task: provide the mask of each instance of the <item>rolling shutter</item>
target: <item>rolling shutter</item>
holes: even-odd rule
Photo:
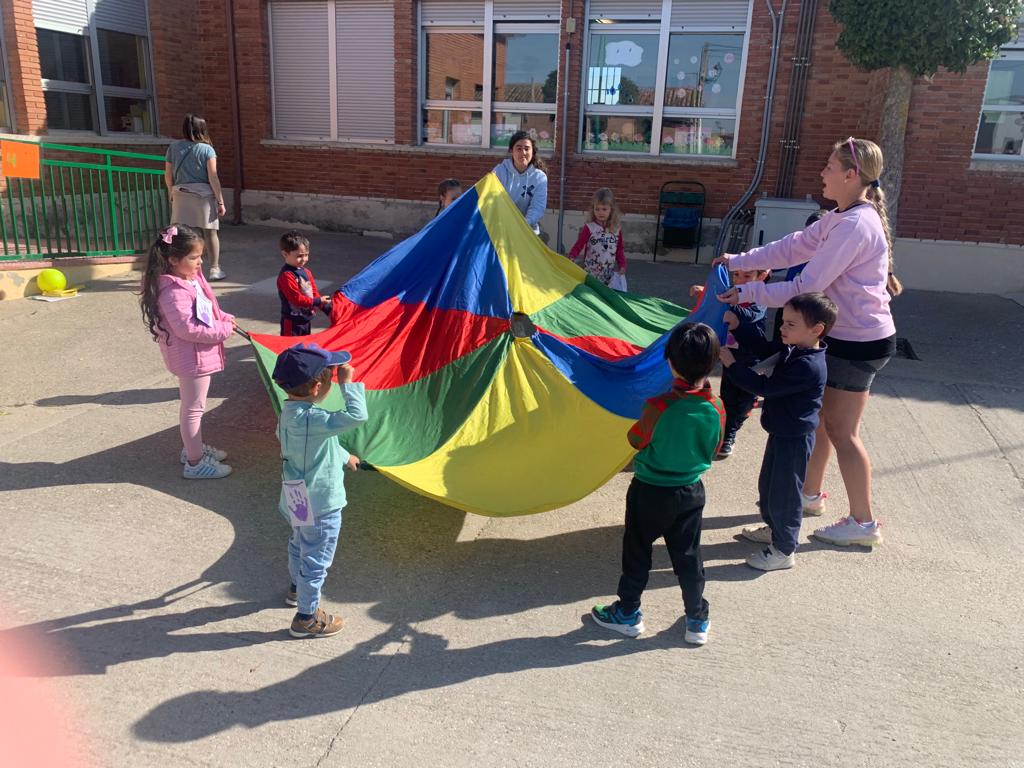
[[[440,25],[459,26],[469,25],[482,26],[484,19],[484,5],[483,0],[423,0],[420,7],[421,23],[425,26],[436,26]]]
[[[327,0],[274,0],[269,4],[271,32],[275,136],[279,138],[331,138],[330,60]]]
[[[344,140],[394,141],[394,9],[392,0],[346,0],[336,4],[338,138]]]
[[[33,0],[33,15],[36,26],[47,28],[53,28],[65,31],[74,31],[80,34],[89,25],[89,13],[86,0]]]
[[[94,25],[99,28],[116,31],[125,32],[141,36],[148,36],[147,21],[146,0],[93,0],[94,10]]]
[[[750,5],[749,0],[672,0],[671,25],[675,27],[706,27],[730,29],[745,29]]]

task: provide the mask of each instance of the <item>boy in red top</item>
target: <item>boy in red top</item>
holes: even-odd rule
[[[705,580],[700,544],[705,493],[701,477],[709,468],[720,445],[724,426],[724,408],[707,381],[720,350],[717,335],[710,327],[696,322],[675,328],[667,343],[665,352],[674,380],[671,390],[647,401],[639,421],[628,431],[627,439],[638,452],[634,459],[634,478],[627,493],[621,576],[618,587],[618,600],[611,605],[595,605],[590,615],[598,625],[634,638],[645,630],[640,605],[652,563],[652,543],[663,537],[682,590],[686,617],[685,642],[701,645],[707,641],[709,606],[703,595]]]
[[[298,231],[292,230],[281,236],[279,245],[285,263],[280,272],[277,281],[278,292],[281,303],[281,320],[280,331],[282,336],[303,336],[311,334],[311,321],[315,309],[320,308],[325,314],[330,315],[330,299],[320,296],[311,271],[305,266],[309,260],[310,250],[309,240]]]

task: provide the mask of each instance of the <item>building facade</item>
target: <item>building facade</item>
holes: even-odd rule
[[[178,132],[183,113],[198,112],[209,120],[224,185],[236,189],[244,218],[302,221],[326,227],[408,234],[433,215],[436,182],[453,176],[470,185],[504,157],[512,131],[531,130],[548,165],[550,214],[543,225],[557,245],[557,211],[567,212],[563,240],[571,242],[594,189],[611,186],[625,212],[626,236],[634,256],[650,249],[660,186],[672,180],[700,181],[707,189],[708,233],[746,190],[757,170],[773,46],[771,2],[764,0],[150,0],[0,0],[3,47],[0,130],[62,143],[90,143],[158,153]],[[993,62],[915,82],[910,108],[896,252],[898,269],[912,287],[1024,292],[1024,40],[1017,39]],[[887,74],[858,71],[834,48],[838,30],[823,0],[790,0],[783,17],[762,179],[753,196],[821,197],[819,174],[833,142],[852,134],[876,139]],[[794,59],[802,28],[810,35],[805,84],[795,86]],[[803,118],[788,161],[781,139],[794,113]]]

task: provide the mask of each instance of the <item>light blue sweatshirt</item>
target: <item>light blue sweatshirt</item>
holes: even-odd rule
[[[360,383],[349,383],[341,386],[346,409],[336,412],[329,412],[307,401],[286,400],[283,404],[277,430],[283,462],[282,480],[304,479],[315,516],[321,516],[342,508],[347,504],[342,471],[351,454],[337,441],[337,435],[362,424],[367,420],[364,385]],[[279,507],[281,513],[287,516],[284,490],[282,489]]]
[[[528,223],[537,235],[540,231],[539,224],[547,206],[547,194],[548,182],[546,174],[532,165],[528,166],[525,172],[519,174],[512,159],[505,159],[498,165],[493,170]]]

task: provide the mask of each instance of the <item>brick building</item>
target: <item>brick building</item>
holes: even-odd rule
[[[651,245],[659,186],[668,180],[698,180],[708,188],[708,232],[748,187],[757,164],[772,48],[772,19],[764,0],[208,0],[0,0],[3,50],[0,122],[4,131],[68,143],[94,144],[160,153],[189,110],[209,119],[224,185],[238,191],[245,220],[271,217],[355,230],[413,231],[432,215],[435,183],[452,175],[470,184],[501,160],[513,129],[533,130],[550,169],[549,215],[543,225],[555,241],[559,206],[567,212],[564,239],[570,242],[594,188],[612,186],[624,210],[628,246],[637,256]],[[963,76],[944,73],[915,83],[910,109],[896,254],[899,271],[913,287],[1024,292],[1024,39],[1006,46],[999,60],[974,66]],[[822,0],[791,0],[785,12],[763,176],[755,196],[821,197],[818,174],[833,141],[851,134],[877,138],[886,74],[857,71],[833,46],[838,32]],[[803,14],[814,14],[806,85],[793,93],[793,65]],[[786,162],[781,144],[788,113],[803,115],[795,162]]]

